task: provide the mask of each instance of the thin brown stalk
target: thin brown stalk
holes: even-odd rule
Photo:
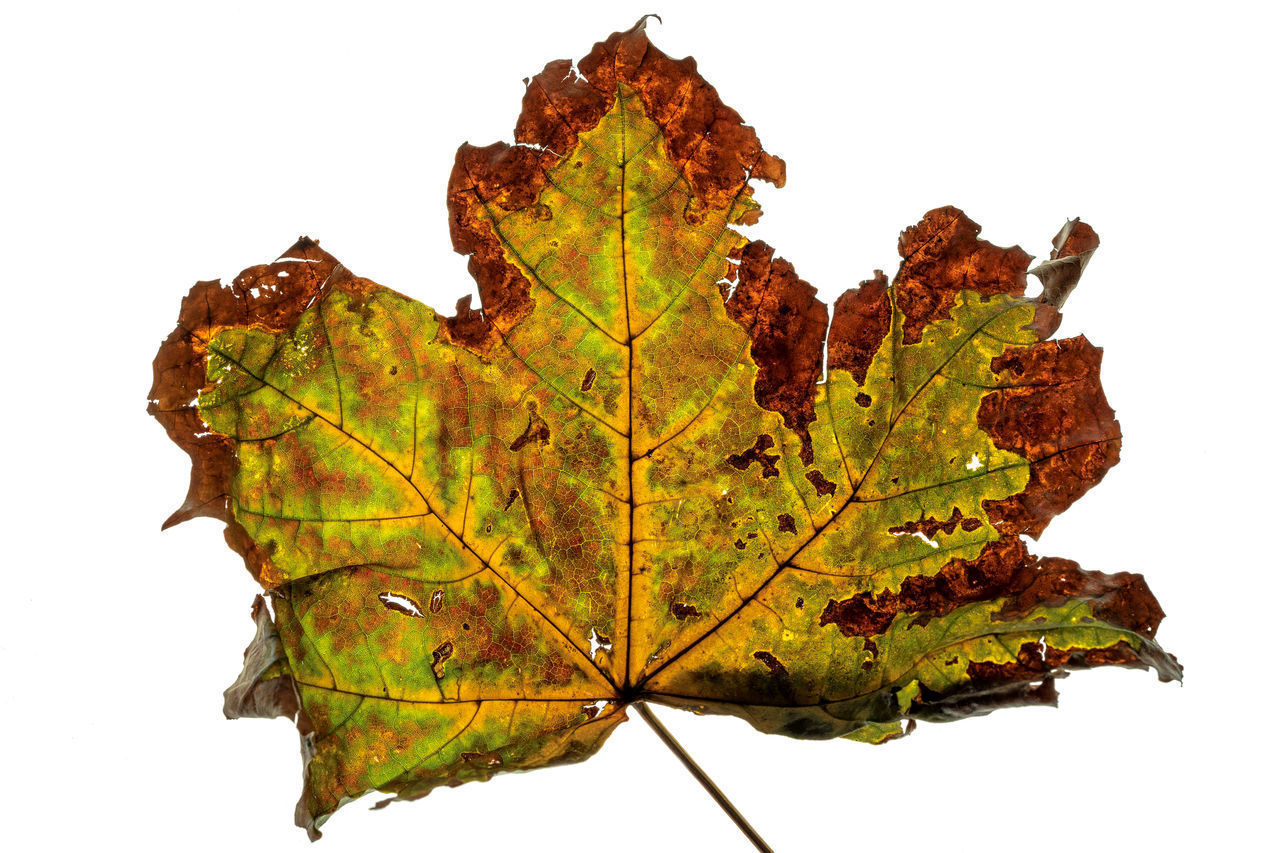
[[[773,853],[773,851],[720,789],[696,763],[644,702],[636,702],[632,706],[642,718],[703,787],[757,849],[761,853]]]

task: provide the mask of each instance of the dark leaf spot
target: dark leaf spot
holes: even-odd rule
[[[670,612],[678,619],[682,621],[691,617],[697,617],[701,615],[696,606],[677,602],[673,602],[670,606]]]
[[[437,679],[443,678],[443,665],[453,654],[454,648],[452,642],[446,641],[433,650],[432,655],[432,669]]]
[[[953,511],[950,517],[945,521],[939,521],[931,516],[917,521],[909,521],[902,525],[889,528],[888,532],[892,534],[905,535],[920,533],[930,539],[934,538],[940,533],[953,534],[957,527],[970,532],[982,526],[982,521],[977,518],[965,518],[958,507],[953,507]]]
[[[535,441],[542,446],[549,443],[550,431],[548,426],[538,413],[532,402],[529,406],[529,421],[525,430],[510,446],[510,451],[518,451]]]
[[[805,478],[814,486],[817,496],[826,496],[834,494],[836,490],[836,484],[829,480],[819,471],[815,470],[806,473]]]
[[[754,653],[752,657],[762,662],[767,666],[772,674],[779,677],[787,677],[789,674],[785,666],[770,652],[761,650]]]
[[[754,461],[761,466],[761,478],[777,477],[779,473],[776,463],[781,457],[776,454],[771,454],[764,452],[774,446],[774,439],[768,434],[758,436],[753,446],[738,454],[733,454],[725,458],[729,465],[738,470],[746,471]]]

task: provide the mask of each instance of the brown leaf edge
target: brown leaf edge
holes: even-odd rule
[[[446,193],[453,249],[470,257],[468,268],[478,284],[483,310],[471,309],[469,296],[458,301],[456,316],[444,322],[453,341],[484,354],[497,338],[519,322],[532,310],[528,283],[517,267],[509,262],[483,208],[488,204],[510,213],[534,205],[547,179],[546,173],[577,143],[578,134],[595,127],[613,104],[620,84],[636,91],[650,117],[661,126],[666,150],[691,186],[695,198],[685,216],[696,220],[704,209],[728,209],[735,199],[753,194],[748,181],[754,177],[781,186],[785,183],[785,162],[763,151],[754,129],[744,124],[740,115],[722,102],[716,90],[699,75],[693,57],[675,60],[653,47],[644,30],[648,15],[630,29],[610,36],[575,65],[568,60],[554,60],[527,83],[513,145],[501,142],[482,147],[465,144],[459,148]],[[745,214],[740,221],[755,222],[759,210]]]
[[[243,558],[253,577],[266,588],[274,587],[283,579],[271,563],[269,554],[256,544],[233,516],[229,494],[232,476],[237,467],[234,439],[209,430],[199,414],[197,400],[206,383],[207,344],[220,330],[231,327],[259,329],[273,334],[293,327],[304,310],[346,271],[312,239],[303,236],[274,263],[251,267],[240,273],[228,287],[217,281],[202,281],[193,286],[182,302],[177,326],[162,344],[153,363],[153,381],[147,410],[163,425],[171,440],[189,455],[193,467],[185,502],[162,524],[162,530],[201,515],[226,522],[226,541]]]
[[[197,282],[183,300],[177,325],[162,344],[154,361],[148,412],[162,424],[171,439],[189,455],[192,467],[187,496],[182,505],[163,523],[162,530],[203,515],[224,521],[226,543],[241,556],[254,579],[268,591],[285,580],[272,563],[270,552],[255,543],[233,514],[230,496],[232,479],[238,465],[233,438],[211,431],[198,413],[198,397],[207,384],[206,363],[208,342],[220,331],[233,326],[277,333],[292,329],[305,309],[335,286],[357,293],[365,287],[311,238],[302,237],[275,262],[246,269],[227,286],[216,280]],[[224,694],[224,713],[228,718],[285,716],[296,722],[303,760],[304,792],[295,811],[295,821],[314,840],[321,835],[305,803],[306,776],[314,749],[314,728],[303,709],[292,677],[284,673],[264,677],[272,667],[285,661],[281,642],[263,596],[256,596],[251,613],[257,630],[246,652],[243,672]]]
[[[966,687],[945,696],[924,690],[905,701],[898,696],[905,686],[892,686],[869,696],[825,703],[818,723],[809,712],[759,706],[745,710],[714,702],[653,698],[676,706],[738,714],[765,731],[783,731],[797,737],[831,737],[857,718],[885,724],[899,719],[944,721],[1018,705],[1057,704],[1054,680],[1071,670],[1107,665],[1152,669],[1161,681],[1182,680],[1182,666],[1153,640],[1164,613],[1141,575],[1085,571],[1074,561],[1030,555],[1020,536],[1038,538],[1050,521],[1096,485],[1119,460],[1121,429],[1100,385],[1101,351],[1082,336],[1050,341],[1061,321],[1059,309],[1100,242],[1092,227],[1074,218],[1054,237],[1051,261],[1033,271],[1046,285],[1029,328],[1041,341],[1026,347],[1010,347],[990,364],[1000,383],[979,402],[979,423],[997,445],[1030,461],[1029,482],[1023,491],[1004,500],[983,502],[984,510],[1001,535],[972,560],[952,559],[935,576],[906,578],[898,591],[871,591],[828,603],[819,620],[872,647],[898,615],[907,614],[922,624],[972,602],[1006,600],[997,618],[1008,620],[1071,598],[1087,600],[1095,617],[1143,637],[1140,649],[1123,642],[1101,649],[1059,649],[1034,643],[1020,649],[1016,663],[1001,666],[974,664]],[[957,293],[966,289],[983,295],[1025,297],[1030,256],[1018,246],[1002,248],[980,238],[981,227],[956,207],[932,210],[899,237],[900,268],[891,285],[881,272],[838,297],[826,338],[828,370],[847,370],[859,385],[891,327],[895,307],[900,314],[904,350],[921,343],[926,325],[948,317]],[[790,265],[773,259],[772,249],[758,240],[743,249],[738,282],[766,282],[765,297],[748,288],[750,311],[729,312],[752,334],[754,358],[762,361],[756,392],[762,407],[780,396],[759,384],[820,360],[822,337],[798,332],[798,316],[825,316],[825,305],[809,306],[814,289],[796,278]],[[787,685],[760,673],[759,692],[785,698]],[[955,512],[950,520],[920,519],[919,527],[940,529],[967,522]],[[821,482],[821,471],[805,475]]]
[[[1060,308],[1077,284],[1086,266],[1100,243],[1097,233],[1088,225],[1076,218],[1068,221],[1054,238],[1050,260],[1029,271],[1040,279],[1043,286],[1041,301]]]

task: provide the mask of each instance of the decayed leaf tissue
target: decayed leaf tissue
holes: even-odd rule
[[[227,715],[296,717],[307,767],[297,820],[313,834],[341,803],[373,790],[412,800],[434,788],[591,757],[637,699],[743,718],[765,733],[878,742],[903,734],[914,720],[950,720],[1008,706],[1055,702],[1054,674],[1103,665],[1153,668],[1163,680],[1179,678],[1181,668],[1153,639],[1163,613],[1140,575],[1087,572],[1070,560],[1030,555],[1023,535],[1033,538],[1118,462],[1121,430],[1099,384],[1100,351],[1083,338],[1052,339],[1061,305],[1099,241],[1091,227],[1074,220],[1054,239],[1042,297],[1026,298],[1028,254],[981,240],[979,226],[954,207],[937,208],[901,233],[899,270],[891,283],[879,273],[827,306],[773,248],[733,230],[760,217],[750,180],[784,184],[784,167],[687,60],[673,61],[650,44],[642,25],[603,41],[578,63],[553,62],[527,86],[514,144],[460,148],[447,189],[453,247],[468,256],[482,298],[448,316],[352,273],[305,237],[273,263],[248,268],[231,284],[198,282],[156,358],[150,410],[193,461],[189,496],[165,526],[203,515],[226,520],[226,538],[267,592],[252,609],[258,627],[241,677],[227,693]]]

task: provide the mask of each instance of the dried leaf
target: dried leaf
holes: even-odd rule
[[[197,283],[156,359],[151,411],[193,459],[189,497],[165,526],[204,514],[227,521],[227,539],[272,598],[275,619],[255,603],[258,634],[227,700],[228,715],[295,715],[304,738],[305,788],[298,818],[312,833],[338,806],[373,789],[411,800],[437,787],[589,757],[639,699],[745,718],[763,732],[880,742],[905,734],[904,721],[953,719],[1012,705],[1054,702],[1054,677],[1068,669],[1110,665],[1153,668],[1165,680],[1181,669],[1152,639],[1163,614],[1140,576],[1090,572],[1067,560],[1029,555],[1022,534],[1034,537],[1117,463],[1121,431],[1099,385],[1100,351],[1081,338],[1050,340],[1061,305],[1098,242],[1089,226],[1073,220],[1056,239],[1041,300],[1024,297],[1028,254],[981,240],[978,226],[955,207],[933,210],[900,237],[901,266],[891,285],[882,273],[838,298],[832,315],[789,263],[732,228],[759,219],[749,179],[783,184],[785,167],[697,73],[693,59],[674,61],[651,46],[641,24],[598,45],[576,65],[554,61],[528,84],[514,145],[460,148],[448,188],[452,239],[479,285],[482,308],[461,299],[452,318],[353,274],[305,237],[274,263],[247,269],[231,284]]]

